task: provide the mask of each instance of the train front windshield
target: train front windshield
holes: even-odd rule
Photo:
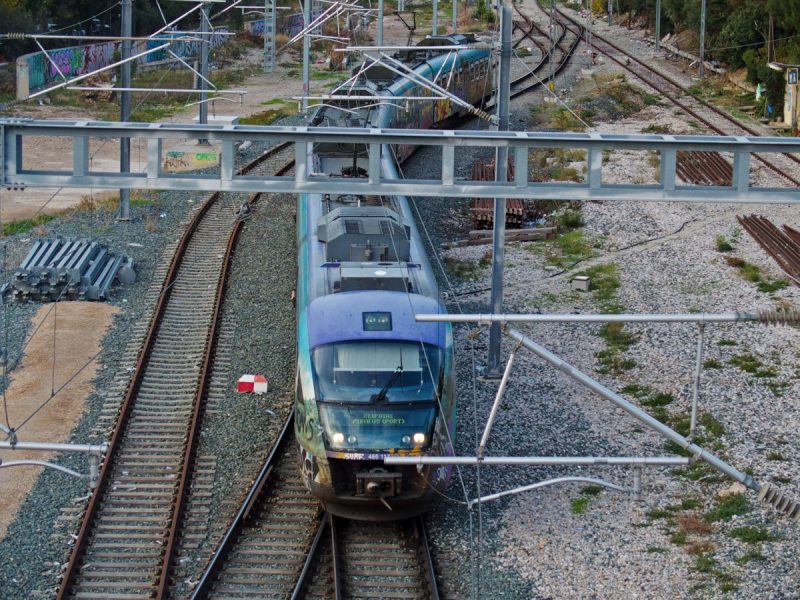
[[[442,352],[439,347],[418,342],[380,341],[351,341],[324,345],[313,350],[313,363],[319,400],[326,401],[369,404],[374,403],[402,403],[434,400],[436,387],[440,380]]]
[[[325,345],[313,350],[313,362],[321,421],[329,448],[340,450],[355,450],[405,448],[424,448],[429,446],[435,420],[437,387],[441,379],[442,351],[436,346],[414,342],[380,341],[353,341]]]

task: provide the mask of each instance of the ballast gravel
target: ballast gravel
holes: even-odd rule
[[[444,598],[799,598],[800,580],[797,551],[800,529],[745,492],[747,512],[719,521],[709,520],[722,492],[739,491],[710,471],[693,480],[684,469],[646,468],[641,495],[597,490],[580,483],[553,486],[467,508],[466,500],[559,476],[596,477],[628,488],[634,483],[631,470],[619,468],[466,467],[454,474],[453,482],[427,518]],[[570,268],[548,271],[541,243],[508,244],[506,252],[505,309],[509,312],[600,312],[597,297],[570,289],[571,276],[594,266],[614,263],[621,282],[613,300],[627,312],[713,312],[762,309],[799,304],[797,286],[765,294],[726,261],[730,255],[754,264],[770,279],[784,276],[736,223],[735,215],[759,212],[779,223],[800,224],[790,207],[741,207],[632,203],[584,203],[584,236],[593,246],[593,255]],[[234,330],[230,373],[264,370],[271,380],[268,396],[243,398],[227,391],[219,413],[209,420],[200,447],[219,458],[212,518],[225,518],[231,509],[220,499],[252,471],[265,451],[254,432],[270,437],[285,411],[285,392],[291,389],[293,318],[285,297],[295,273],[284,261],[294,244],[290,211],[277,205],[259,205],[245,228],[233,265],[235,285],[224,311]],[[701,426],[715,453],[763,483],[775,484],[794,498],[800,498],[800,438],[798,392],[800,337],[795,328],[727,324],[706,326],[700,397],[701,415],[712,415],[717,434]],[[487,447],[489,455],[627,456],[671,454],[661,437],[521,348]],[[601,373],[596,354],[607,348],[597,326],[561,324],[518,327],[537,342],[632,401],[631,386],[646,386],[675,398],[664,408],[670,416],[689,413],[698,326],[651,324],[626,327],[636,338],[622,356],[635,364],[617,373]],[[5,597],[50,597],[64,548],[49,543],[59,510],[84,494],[82,483],[44,472],[0,547],[0,587]],[[49,234],[98,230],[111,248],[133,254],[143,282],[191,206],[186,193],[159,194],[157,232],[145,232],[137,223],[97,225],[87,214],[46,225]],[[487,331],[457,325],[459,401],[457,454],[473,456],[498,386],[476,378],[486,367]],[[478,264],[491,248],[480,246],[442,252],[438,244],[465,236],[470,227],[466,200],[420,198],[415,201],[436,255]],[[125,307],[104,342],[103,368],[95,389],[110,381],[128,333],[142,311],[145,285],[134,284],[114,299]],[[490,269],[478,266],[474,279],[440,278],[454,311],[487,312]],[[599,125],[596,130],[638,133],[653,121],[676,127],[677,115],[668,107],[654,106],[619,123]],[[8,310],[9,362],[18,357],[33,306],[12,304]],[[621,181],[653,172],[645,157],[611,156],[606,171]],[[423,177],[438,165],[436,153],[420,151],[404,167],[407,177]],[[102,400],[95,393],[72,440],[87,441]],[[459,151],[457,176],[468,176],[473,158],[490,158],[490,152]],[[530,97],[513,104],[511,129],[524,129]],[[25,256],[27,235],[7,239],[8,256]],[[744,541],[738,533],[745,526],[764,533],[765,541]],[[559,87],[571,88],[581,75],[572,68],[560,80]],[[758,361],[761,375],[743,370],[746,355]],[[733,245],[731,253],[717,251],[717,235]],[[284,252],[282,267],[270,262],[273,252]],[[136,207],[134,217],[156,213],[149,207]],[[63,457],[61,464],[82,469],[80,462]],[[118,247],[147,238],[142,248]],[[514,347],[504,340],[504,359]],[[754,180],[769,176],[754,168]]]

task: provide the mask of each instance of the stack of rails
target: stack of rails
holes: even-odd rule
[[[494,208],[494,198],[472,198],[470,208],[474,230],[493,230]],[[506,199],[506,228],[522,228],[526,215],[526,209],[525,202],[520,199]],[[477,160],[473,162],[472,179],[476,181],[495,181],[495,160]],[[514,169],[513,164],[509,159],[508,166],[508,180],[512,180],[514,176]]]
[[[725,186],[731,185],[733,173],[732,166],[720,153],[703,151],[698,152],[678,151],[677,156],[676,171],[680,178],[688,183],[698,185]]]
[[[783,232],[765,217],[754,215],[749,216],[737,216],[737,220],[754,239],[778,264],[796,284],[800,285],[800,231],[783,224]]]

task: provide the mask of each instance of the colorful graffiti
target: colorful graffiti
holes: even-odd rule
[[[62,79],[62,75],[68,78],[84,75],[112,64],[117,46],[113,41],[104,43],[49,50],[49,58],[42,52],[32,53],[19,58],[17,62],[25,61],[28,72],[28,87],[31,92]],[[199,41],[176,40],[168,47],[173,53],[182,58],[196,56],[199,52]],[[173,59],[165,49],[139,58],[136,62],[151,64],[155,62]],[[164,40],[149,40],[134,43],[132,53],[136,54],[163,44]],[[217,28],[211,38],[211,48],[216,47],[227,39],[227,28]],[[174,33],[173,36],[184,36],[179,33]]]
[[[140,63],[152,63],[172,59],[172,53],[182,58],[198,56],[200,51],[200,42],[196,40],[179,39],[186,37],[185,34],[178,32],[173,33],[164,35],[176,39],[170,43],[170,47],[145,55],[136,61]],[[133,46],[133,53],[136,54],[155,48],[166,43],[162,35],[160,40],[148,40],[145,42],[135,42]],[[210,38],[211,49],[223,43],[228,37],[228,30],[225,26],[214,30]],[[166,50],[171,50],[171,54]]]
[[[254,21],[248,23],[247,26],[250,32],[251,33],[258,36],[263,36],[264,28],[265,23],[263,19],[262,20]],[[271,31],[271,23],[268,27],[267,31]]]
[[[30,88],[34,89],[65,77],[73,77],[85,74],[111,64],[115,46],[114,42],[108,42],[102,44],[65,48],[50,51],[50,60],[41,52],[26,56],[28,67]]]
[[[297,13],[286,16],[283,29],[286,34],[293,37],[303,29],[303,13]],[[316,7],[311,12],[311,20],[312,22],[322,14],[322,8]]]

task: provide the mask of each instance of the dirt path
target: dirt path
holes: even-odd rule
[[[63,385],[98,352],[102,337],[119,309],[108,304],[77,301],[43,305],[34,317],[31,331],[42,325],[29,341],[20,365],[13,371],[13,381],[6,393],[5,399],[10,425],[17,427],[51,396],[51,391]],[[85,408],[84,404],[97,369],[97,362],[93,361],[72,379],[39,413],[19,430],[18,441],[41,441],[64,442]],[[0,538],[4,536],[19,507],[43,468],[22,466],[0,469]],[[6,461],[24,459],[48,460],[52,455],[18,451],[0,451],[0,460]],[[58,323],[55,341],[55,366],[53,366],[53,319]],[[0,418],[5,422],[5,413]]]

